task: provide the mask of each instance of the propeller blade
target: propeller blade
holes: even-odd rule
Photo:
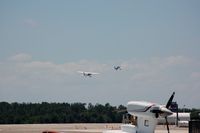
[[[171,104],[175,94],[175,93],[174,91],[167,103],[166,106],[167,110],[169,108]]]
[[[168,119],[167,121],[167,117],[165,117],[167,128],[168,133],[170,133]]]

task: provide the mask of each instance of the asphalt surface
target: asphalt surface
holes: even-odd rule
[[[41,133],[44,131],[54,131],[60,133],[100,133],[106,130],[119,130],[121,124],[87,124],[84,123],[80,124],[28,124],[10,125],[0,125],[0,133]],[[188,133],[188,128],[179,128],[174,126],[170,126],[170,133]],[[167,133],[166,127],[164,126],[157,126],[156,129],[155,133]]]

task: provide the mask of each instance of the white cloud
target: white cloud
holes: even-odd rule
[[[26,19],[24,21],[23,19],[23,23],[27,26],[32,27],[37,27],[39,25],[38,22],[32,19]]]
[[[191,74],[191,78],[194,78],[199,79],[200,77],[200,72],[192,72]]]
[[[165,61],[164,65],[167,66],[183,65],[188,65],[192,60],[186,57],[182,56],[169,56],[171,57],[167,57],[164,61]]]

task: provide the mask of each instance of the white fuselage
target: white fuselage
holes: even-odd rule
[[[155,116],[156,115],[150,112],[152,107],[156,104],[142,101],[129,101],[127,105],[127,109],[128,113],[132,115],[132,116],[136,116],[137,118],[137,123],[135,128],[136,128],[137,133],[154,133],[155,128],[157,124],[157,120]]]
[[[128,102],[127,107],[127,112],[132,116],[128,117],[128,121],[130,124],[121,126],[121,130],[111,131],[104,131],[104,133],[154,133],[156,125],[157,125],[157,119],[158,117],[162,117],[165,118],[168,133],[169,133],[168,119],[167,117],[173,114],[169,109],[170,105],[171,106],[173,98],[174,98],[175,92],[173,92],[166,105],[161,105],[153,103],[142,101],[132,101]]]
[[[130,124],[125,124],[121,125],[121,130],[116,130],[104,131],[104,133],[154,133],[155,128],[157,124],[157,119],[153,113],[151,112],[150,112],[153,106],[156,104],[142,101],[129,101],[127,105],[127,109],[128,113],[134,118],[133,122],[132,120],[130,120]]]

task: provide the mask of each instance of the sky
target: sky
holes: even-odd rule
[[[100,104],[110,103],[112,105],[124,105],[131,100],[140,100],[166,104],[173,91],[177,92],[174,99],[179,105],[179,107],[200,108],[200,40],[200,0],[172,0],[164,1],[154,0],[150,1],[146,0],[83,0],[44,0],[40,1],[30,0],[0,0],[0,101],[15,102],[67,102],[71,103],[78,102]],[[88,71],[101,73],[99,75],[95,75],[91,78],[87,78],[76,72],[78,71]],[[119,64],[123,69],[120,71],[115,71],[112,67]]]

